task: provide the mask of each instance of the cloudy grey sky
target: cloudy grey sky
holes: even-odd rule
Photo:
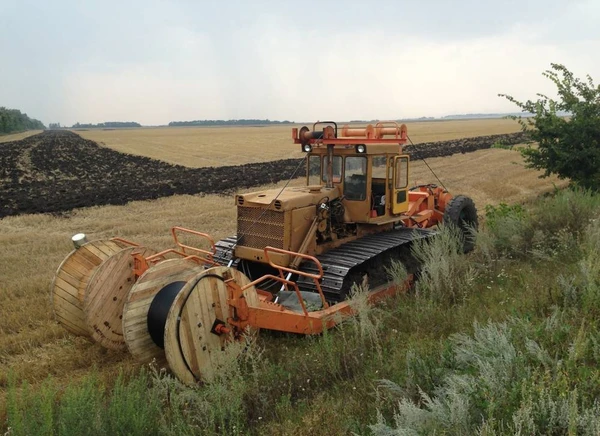
[[[163,124],[175,120],[227,118],[263,118],[308,121],[319,119],[382,119],[480,112],[512,112],[516,108],[496,95],[502,91],[520,98],[534,98],[536,92],[551,92],[551,84],[540,75],[552,62],[563,63],[579,76],[588,73],[600,81],[600,0],[512,0],[488,2],[484,0],[311,1],[233,1],[151,0],[55,1],[0,0],[0,106],[17,108],[42,121],[63,123],[135,120],[144,124]]]

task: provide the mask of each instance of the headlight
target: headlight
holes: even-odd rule
[[[312,145],[310,144],[303,144],[302,147],[302,151],[308,153],[312,151]]]
[[[357,144],[355,148],[357,153],[366,153],[366,145],[363,144],[359,144],[358,146]]]

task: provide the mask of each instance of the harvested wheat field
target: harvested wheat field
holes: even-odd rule
[[[301,156],[300,148],[291,145],[291,129],[293,125],[279,126],[235,127],[184,127],[121,129],[107,130],[94,129],[77,131],[83,138],[90,139],[120,152],[150,157],[171,163],[192,167],[236,165],[251,162],[261,162]],[[480,136],[513,133],[520,131],[520,126],[514,121],[506,119],[483,119],[478,120],[427,121],[407,123],[409,136],[414,144]]]
[[[169,229],[176,225],[204,231],[219,239],[235,233],[236,211],[232,196],[206,194],[202,195],[176,195],[145,201],[132,201],[126,204],[97,206],[75,209],[70,206],[57,210],[58,214],[24,214],[3,217],[0,221],[0,361],[0,411],[10,374],[17,380],[25,380],[37,384],[52,374],[59,383],[66,383],[88,373],[95,366],[103,378],[110,379],[120,370],[138,366],[126,352],[109,351],[96,344],[70,334],[54,321],[49,293],[50,283],[59,264],[72,248],[70,237],[77,232],[86,232],[90,240],[120,236],[156,249],[171,247]],[[567,183],[552,178],[540,179],[537,172],[524,168],[520,155],[514,150],[486,149],[444,157],[430,158],[426,161],[450,192],[467,194],[473,198],[481,212],[487,204],[524,202]],[[269,150],[269,156],[278,159],[289,157],[291,146],[287,128],[270,128],[260,147]],[[260,128],[200,129],[216,140],[213,144],[226,144],[231,136],[242,138],[253,135],[257,145],[260,135],[255,134]],[[411,166],[410,183],[436,183],[436,179],[422,161],[415,161]],[[157,136],[156,144],[164,143],[177,130],[179,134],[187,129],[137,130],[145,136],[137,141],[151,140],[153,131]],[[456,125],[470,126],[465,135],[478,133],[479,124],[455,122],[446,125],[448,139],[459,135]],[[229,163],[258,160],[256,149],[246,156],[236,149],[222,152],[229,155]],[[77,184],[86,179],[86,175],[71,174],[63,186],[66,191],[70,186],[76,191]],[[189,129],[191,136],[182,135],[189,154],[197,129]],[[269,187],[284,186],[289,169],[277,177],[278,183]],[[288,150],[281,153],[267,141],[273,138]],[[130,153],[143,142],[127,145],[124,141],[121,146]],[[164,153],[165,160],[175,161],[176,150]],[[88,180],[92,192],[94,182],[101,191],[102,179]],[[118,135],[128,132],[89,132],[88,137],[95,134]],[[295,178],[290,184],[302,185],[304,178]],[[422,133],[421,140],[431,140],[434,135]],[[493,132],[504,129],[511,130],[503,122]],[[199,158],[193,165],[201,166],[203,161]],[[444,134],[440,130],[435,137],[442,139]],[[0,182],[6,184],[10,177],[3,177]],[[232,180],[227,187],[232,188],[237,182]],[[145,185],[144,190],[152,190],[153,186]],[[17,178],[16,186],[24,180]],[[24,197],[34,195],[25,191]],[[151,153],[160,153],[159,147]],[[245,142],[240,138],[239,147]]]
[[[32,131],[27,131],[25,132],[0,135],[0,143],[15,141],[16,141],[41,133],[41,131],[39,130],[30,130]]]

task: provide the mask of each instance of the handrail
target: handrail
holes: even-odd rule
[[[270,266],[277,269],[294,274],[296,274],[317,280],[321,279],[324,273],[320,261],[316,257],[309,255],[268,246],[264,248],[265,257]],[[313,274],[276,264],[270,259],[269,252],[272,252],[282,254],[287,254],[295,257],[299,257],[308,260],[312,261],[317,267],[319,274]]]
[[[299,289],[296,283],[281,277],[270,274],[267,274],[240,288],[243,291],[251,287],[255,286],[265,280],[270,279],[278,281],[287,286],[292,285],[297,296],[305,316],[308,316],[308,311],[305,304]],[[324,308],[328,307],[326,302],[324,300]]]
[[[204,233],[189,229],[178,226],[174,226],[171,230],[175,244],[181,248],[184,253],[186,249],[202,253],[208,256],[212,259],[212,257],[216,252],[216,246],[214,241],[210,235]],[[177,231],[202,237],[208,241],[211,247],[210,251],[195,247],[184,244],[179,241]]]
[[[324,308],[330,307],[329,306],[324,295],[319,281],[323,276],[324,272],[321,263],[316,257],[309,255],[273,247],[267,245],[264,249],[265,257],[270,266],[278,270],[280,274],[279,281],[287,287],[289,280],[284,279],[283,271],[293,274],[297,274],[312,279],[319,293]],[[313,274],[277,264],[272,261],[268,253],[270,252],[289,255],[311,261],[315,264],[319,272],[318,274]],[[290,283],[294,285],[298,298],[303,306],[303,300],[296,283],[292,282]]]
[[[167,249],[145,258],[147,262],[154,262],[162,258],[167,254],[172,253],[187,259],[194,261],[198,263],[206,263],[215,266],[220,265],[212,259],[212,254],[208,257],[203,257],[195,255],[191,255],[182,251],[180,251],[170,248],[172,249]]]

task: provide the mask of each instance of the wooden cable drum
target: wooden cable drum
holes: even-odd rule
[[[164,349],[164,324],[166,317],[162,321],[153,319],[160,316],[161,306],[166,306],[167,313],[173,301],[174,294],[170,298],[171,292],[167,285],[174,282],[185,282],[205,269],[204,267],[190,260],[180,259],[170,259],[161,262],[149,268],[137,281],[127,296],[123,311],[123,333],[125,342],[129,351],[138,361],[146,363],[155,360],[157,364],[162,366],[166,364]],[[157,329],[160,339],[155,339],[149,330],[151,325]],[[149,312],[152,305],[154,312],[160,312],[149,318]]]
[[[139,254],[143,257],[147,257],[156,253],[154,250],[138,246],[123,249],[104,261],[94,272],[90,279],[85,292],[83,304],[84,320],[90,332],[92,338],[106,348],[113,349],[125,349],[122,325],[122,318],[124,305],[127,295],[135,283],[134,264],[133,254]]]
[[[74,334],[89,337],[91,333],[86,323],[83,308],[83,303],[87,286],[91,277],[101,264],[112,256],[127,247],[124,243],[110,240],[97,240],[85,244],[78,249],[72,251],[63,261],[58,268],[51,286],[52,292],[52,301],[55,318],[61,325]]]
[[[164,337],[165,353],[170,369],[183,382],[190,385],[203,381],[211,381],[219,367],[219,356],[229,341],[233,340],[233,334],[218,335],[212,332],[215,321],[219,320],[233,332],[233,327],[226,322],[231,315],[230,308],[227,302],[228,298],[227,286],[224,281],[224,273],[228,272],[240,287],[250,283],[250,279],[236,269],[225,267],[214,267],[198,274],[186,282],[178,293],[168,313],[165,325]],[[251,287],[243,292],[249,307],[258,307],[259,303],[258,295],[255,288]]]

